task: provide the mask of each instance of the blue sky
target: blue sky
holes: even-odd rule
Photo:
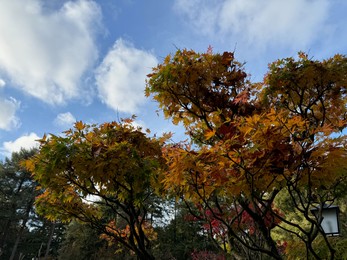
[[[297,51],[304,51],[316,59],[328,58],[337,53],[346,54],[347,40],[347,0],[293,0],[289,1],[269,0],[186,0],[78,0],[74,1],[54,0],[0,0],[0,159],[23,147],[29,148],[38,144],[34,141],[47,133],[58,134],[71,127],[77,119],[89,123],[100,123],[116,120],[136,114],[138,124],[151,129],[153,134],[172,131],[177,133],[175,138],[179,139],[183,138],[182,130],[156,114],[157,105],[150,99],[144,97],[145,77],[168,53],[174,53],[178,47],[204,52],[210,44],[215,52],[234,51],[237,60],[246,62],[246,69],[251,75],[251,81],[261,81],[267,69],[267,64],[277,59],[296,55]]]

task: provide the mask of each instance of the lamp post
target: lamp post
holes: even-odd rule
[[[320,225],[326,235],[332,236],[336,236],[340,235],[339,220],[339,207],[335,205],[328,205],[324,204],[322,208],[319,206],[313,209],[311,209],[312,214],[317,218],[318,221],[319,217],[319,212],[321,209],[322,219]]]

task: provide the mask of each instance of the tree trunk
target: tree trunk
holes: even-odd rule
[[[11,214],[10,220],[9,218],[4,226],[4,229],[1,235],[0,240],[0,256],[2,255],[5,250],[4,249],[6,242],[8,234],[9,232],[7,231],[11,229],[10,228],[12,223],[12,218],[14,214]]]
[[[25,228],[27,222],[29,218],[29,215],[33,205],[33,200],[30,200],[27,206],[27,207],[23,221],[19,231],[13,248],[11,253],[10,260],[13,260],[15,256],[21,237],[22,239],[23,232]]]
[[[47,259],[49,254],[51,244],[54,232],[55,227],[55,223],[53,222],[51,226],[49,238],[48,240],[45,254],[44,259]]]
[[[10,258],[10,260],[13,260],[15,256],[18,246],[24,230],[27,220],[28,219],[24,220],[23,221],[23,222],[19,231],[14,245],[12,251]]]

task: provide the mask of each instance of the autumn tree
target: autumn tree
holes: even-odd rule
[[[69,221],[75,219],[83,223],[87,223],[102,233],[102,237],[111,243],[117,245],[138,256],[139,259],[153,259],[151,251],[151,240],[155,239],[156,235],[151,224],[150,217],[156,206],[153,202],[156,189],[160,189],[158,179],[162,164],[160,140],[148,137],[140,129],[132,126],[132,120],[126,119],[119,123],[115,122],[90,126],[78,121],[72,129],[66,131],[64,136],[51,135],[40,140],[41,145],[38,153],[24,164],[31,172],[44,191],[36,200],[37,211],[48,219],[53,220]]]
[[[211,237],[218,238],[225,251],[237,258],[258,258],[263,254],[281,260],[284,254],[283,241],[277,241],[273,236],[275,228],[294,236],[305,245],[307,255],[319,259],[313,243],[318,237],[322,237],[331,259],[334,258],[335,251],[319,224],[322,220],[321,213],[316,217],[311,214],[310,208],[332,203],[344,191],[346,174],[346,137],[342,132],[346,126],[346,114],[347,58],[340,55],[321,61],[310,59],[303,53],[299,53],[298,59],[291,58],[279,60],[269,65],[269,70],[261,84],[250,82],[243,65],[234,58],[234,53],[213,54],[210,48],[207,53],[197,53],[191,50],[178,50],[175,55],[166,57],[162,64],[158,65],[149,76],[145,94],[153,96],[166,116],[172,119],[174,124],[182,123],[193,143],[184,142],[165,147],[165,156],[169,168],[163,180],[166,189],[186,201],[195,216],[202,218],[210,225]],[[291,221],[276,205],[276,198],[281,193],[286,193],[296,211],[300,213],[307,225]],[[217,237],[213,227],[217,227],[224,231]]]

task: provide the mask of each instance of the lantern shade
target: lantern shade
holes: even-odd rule
[[[326,235],[334,236],[336,235],[340,235],[339,220],[339,207],[334,205],[323,205],[322,212],[322,218],[321,227]],[[318,215],[319,213],[320,207],[316,207],[318,208],[311,209],[312,215],[313,213],[318,220]]]

